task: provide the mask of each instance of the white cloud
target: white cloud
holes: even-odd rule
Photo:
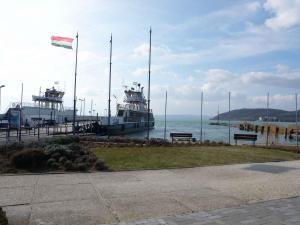
[[[265,25],[273,30],[278,30],[292,27],[293,26],[300,24],[300,1],[298,0],[267,0],[265,4],[264,5],[265,10],[274,15],[270,18],[265,21]]]
[[[262,6],[260,2],[256,1],[252,2],[246,4],[246,8],[250,9],[249,10],[254,12],[260,9],[261,9]]]

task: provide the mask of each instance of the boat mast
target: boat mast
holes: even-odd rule
[[[166,140],[166,129],[167,125],[166,122],[167,124],[166,120],[167,108],[167,92],[166,90],[165,99],[165,110],[164,125],[164,140]]]
[[[203,114],[202,116],[203,112],[203,90],[201,93],[201,112],[200,117],[201,115],[200,124],[200,143],[202,143],[203,131]]]
[[[108,127],[107,134],[109,139],[110,119],[111,121],[111,74],[112,58],[112,35],[111,33],[110,46],[110,62],[109,67],[110,65],[109,72],[109,90],[108,105]]]
[[[219,125],[219,104],[218,107],[217,118],[217,122]]]
[[[152,30],[150,26],[150,33],[149,31],[150,36],[149,51],[149,66],[148,83],[148,114],[147,118],[148,116],[147,127],[147,138],[149,142],[149,138],[150,124],[150,83],[151,67],[151,40]]]

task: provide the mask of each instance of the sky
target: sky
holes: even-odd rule
[[[75,57],[75,42],[72,50],[51,46],[51,35],[75,38],[77,32],[79,33],[78,58],[77,98],[86,98],[86,114],[89,109],[93,98],[93,108],[102,116],[107,110],[109,63],[109,42],[111,33],[113,37],[112,76],[112,93],[117,97],[112,99],[112,113],[115,114],[115,105],[123,101],[124,85],[130,85],[134,82],[140,82],[147,92],[148,70],[149,28],[152,27],[151,101],[151,107],[155,114],[163,114],[165,93],[168,92],[168,114],[200,114],[200,95],[204,92],[203,114],[215,116],[219,104],[220,112],[228,111],[228,92],[231,92],[231,109],[266,107],[267,93],[270,92],[270,107],[288,110],[295,110],[295,93],[300,91],[300,0],[198,0],[106,0],[42,0],[0,0],[0,85],[6,85],[2,90],[1,112],[5,111],[12,102],[20,102],[21,84],[24,83],[24,102],[32,102],[32,95],[38,95],[40,86],[43,89],[54,86],[54,82],[59,81],[59,88],[65,91],[65,107],[72,107]]]

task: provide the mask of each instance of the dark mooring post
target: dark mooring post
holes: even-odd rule
[[[111,76],[112,60],[112,35],[111,33],[110,44],[110,56],[109,73],[109,88],[108,105],[108,120],[107,135],[109,139],[110,133],[110,128],[111,112]]]
[[[149,65],[148,82],[148,114],[147,118],[148,116],[147,127],[147,138],[149,142],[150,138],[149,140],[150,124],[150,83],[151,79],[150,81],[151,69],[151,42],[152,30],[150,26],[150,33],[149,31],[150,36],[149,45]]]
[[[77,32],[76,39],[76,50],[75,67],[74,84],[74,97],[73,102],[74,100],[73,107],[73,125],[72,123],[73,127],[73,135],[75,135],[75,127],[76,111],[76,90],[77,74],[77,64],[78,48],[78,34]]]
[[[164,126],[164,140],[166,140],[166,121],[167,107],[167,92],[166,90],[165,101],[165,111]]]

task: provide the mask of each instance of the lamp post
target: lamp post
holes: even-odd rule
[[[5,87],[5,85],[1,85],[0,88],[0,112],[1,110],[1,89]]]
[[[83,99],[79,99],[80,103],[80,116],[82,116],[82,102],[86,100]]]

